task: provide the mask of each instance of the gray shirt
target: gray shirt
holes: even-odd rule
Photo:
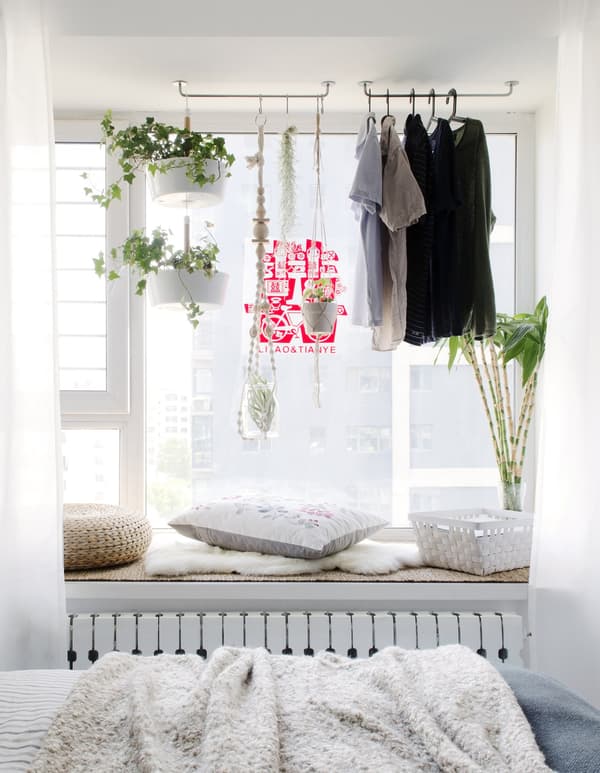
[[[379,213],[382,203],[382,168],[381,155],[375,122],[369,117],[363,121],[357,138],[356,155],[358,162],[355,176],[350,193],[350,198],[354,203],[354,209],[360,222],[360,236],[355,283],[354,303],[351,317],[353,324],[364,326],[381,326],[383,319],[383,305],[382,301],[383,287],[381,249],[381,224]]]
[[[406,228],[416,222],[426,211],[422,192],[411,170],[408,159],[394,126],[392,117],[384,119],[381,132],[381,151],[383,176],[381,219],[384,225],[381,236],[383,307],[382,325],[374,329],[373,348],[382,351],[396,348],[404,339],[406,327],[407,293],[406,289],[407,265]]]

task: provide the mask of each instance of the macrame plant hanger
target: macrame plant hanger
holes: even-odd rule
[[[317,235],[320,237],[322,252],[325,248],[327,243],[321,188],[321,148],[320,141],[321,131],[320,126],[321,114],[323,110],[323,101],[317,98],[314,150],[315,192],[311,249],[316,250]],[[320,374],[319,355],[321,336],[330,334],[315,333],[316,340],[314,350],[313,385],[313,398],[315,407],[321,408],[320,397]],[[335,299],[330,302],[335,303]]]
[[[256,289],[251,326],[249,331],[250,339],[246,377],[238,415],[238,430],[243,439],[252,439],[259,434],[263,437],[274,434],[274,426],[277,410],[276,387],[276,370],[272,337],[272,326],[270,316],[270,305],[267,297],[264,274],[265,245],[268,241],[268,225],[269,220],[266,216],[263,173],[264,165],[264,129],[267,119],[262,113],[262,98],[259,96],[259,112],[255,119],[257,127],[258,150],[256,154],[246,158],[248,169],[257,168],[257,207],[253,230],[253,241],[256,245]],[[267,341],[267,351],[270,373],[270,378],[265,378],[261,371],[260,344],[261,330]],[[250,422],[256,427],[255,431],[249,426]]]

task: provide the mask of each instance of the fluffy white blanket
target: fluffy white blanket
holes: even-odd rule
[[[207,773],[346,773],[352,771],[387,773],[402,771],[469,773],[536,773],[547,770],[528,724],[507,684],[492,666],[466,648],[455,645],[427,651],[407,651],[392,647],[363,662],[323,653],[314,658],[270,655],[264,650],[222,648],[206,663],[196,656],[161,655],[152,659],[111,652],[81,677],[51,727],[31,773],[115,773],[181,773],[196,771]]]
[[[417,546],[409,543],[387,543],[365,540],[339,553],[320,559],[300,559],[281,556],[221,549],[201,542],[186,540],[155,547],[150,550],[145,559],[145,572],[150,575],[176,576],[188,574],[233,573],[258,576],[306,574],[335,569],[346,572],[369,575],[390,573],[402,568],[422,565]]]

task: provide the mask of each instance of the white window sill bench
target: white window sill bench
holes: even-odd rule
[[[349,609],[409,611],[415,609],[435,609],[440,611],[491,610],[524,614],[526,610],[528,587],[528,569],[522,569],[483,577],[427,567],[401,570],[392,574],[376,576],[351,575],[336,571],[293,577],[251,577],[236,575],[192,575],[164,580],[144,575],[142,560],[119,568],[65,572],[68,611],[72,613],[85,612],[155,611],[274,610],[338,610]]]

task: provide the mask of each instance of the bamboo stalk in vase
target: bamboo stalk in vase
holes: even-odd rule
[[[494,448],[497,465],[500,466],[501,462],[501,457],[493,422],[492,416],[484,386],[483,380],[477,359],[475,350],[472,343],[465,339],[464,344],[464,350],[473,370],[482,400]]]
[[[482,362],[488,385],[493,405],[497,429],[497,439],[500,459],[498,465],[501,479],[504,480],[506,477],[506,472],[507,468],[506,461],[504,443],[504,436],[502,418],[495,386],[493,382],[489,364],[487,360],[484,341],[480,341],[480,346]]]
[[[512,459],[512,450],[516,441],[515,434],[515,430],[512,406],[512,402],[508,380],[507,366],[502,362],[501,368],[502,374],[504,393],[504,399],[506,408],[509,436],[509,446],[511,450],[511,454],[510,458]]]
[[[530,380],[532,384],[529,394],[523,432],[521,440],[520,456],[518,466],[515,471],[515,478],[516,482],[521,482],[527,446],[529,431],[535,407],[535,396],[538,374],[536,369]]]
[[[490,356],[491,365],[497,399],[497,408],[500,438],[504,463],[501,475],[501,480],[511,480],[511,456],[509,442],[507,423],[507,409],[501,382],[498,360],[495,344],[493,339],[489,339],[488,349]]]
[[[530,400],[534,398],[537,381],[538,367],[534,372],[527,382],[523,394],[518,423],[516,429],[516,437],[512,457],[512,467],[517,470],[520,449],[522,438],[526,423],[527,414],[529,406]]]

